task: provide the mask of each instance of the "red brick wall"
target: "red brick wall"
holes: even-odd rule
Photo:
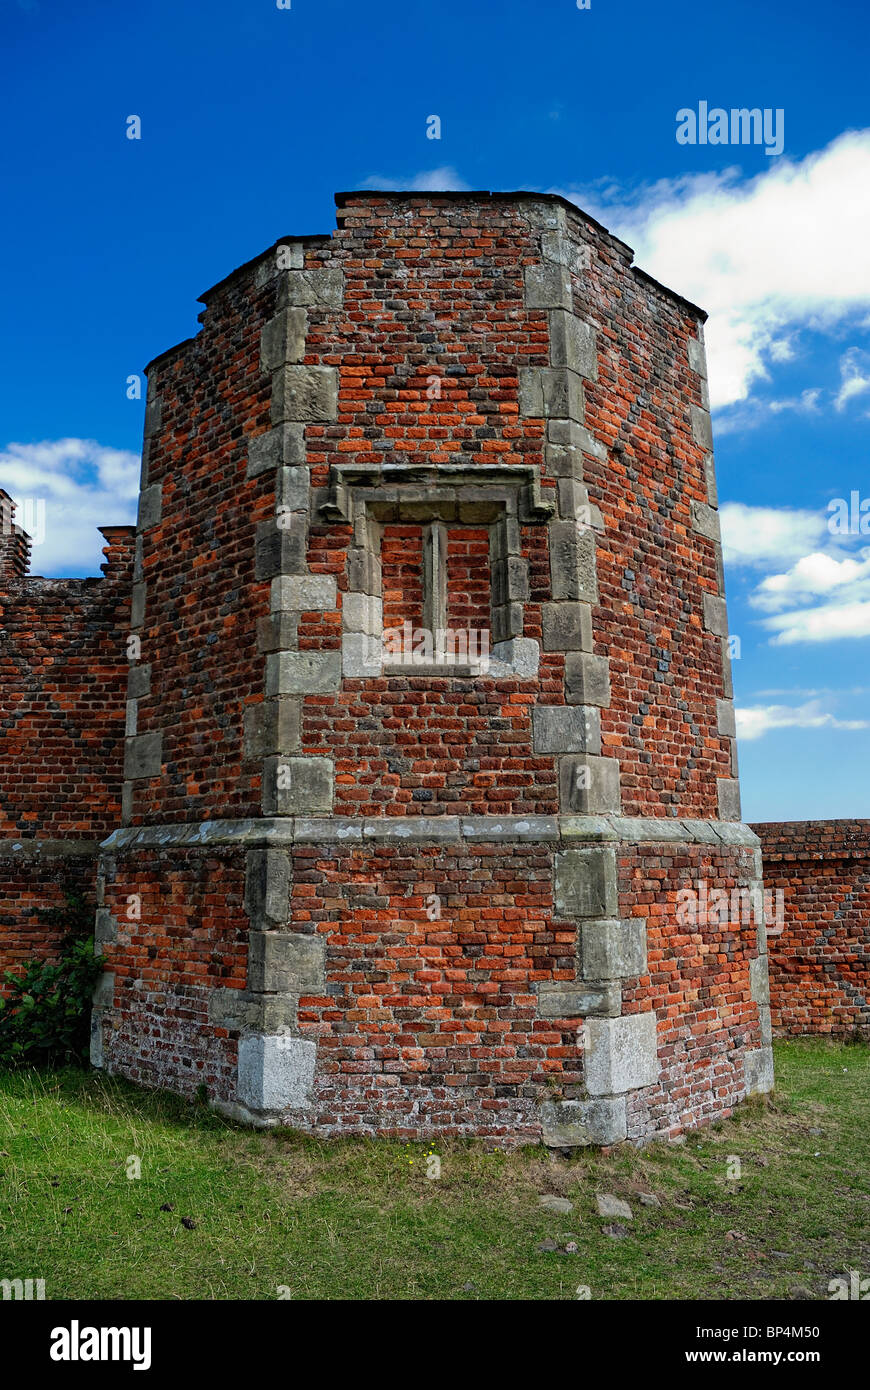
[[[843,821],[754,824],[753,828],[762,841],[765,892],[783,894],[783,930],[769,933],[771,1019],[776,1034],[823,1034],[842,1036],[870,1029],[870,821]]]
[[[326,935],[328,993],[299,1000],[299,1033],[318,1044],[313,1101],[303,1123],[321,1133],[388,1131],[409,1136],[428,1126],[443,1133],[475,1133],[526,1141],[539,1138],[541,1101],[582,1096],[584,1076],[582,1019],[540,1019],[536,984],[577,979],[577,924],[555,918],[552,891],[553,844],[293,847],[292,931]],[[120,855],[104,900],[118,923],[118,941],[106,947],[107,967],[115,971],[116,989],[111,1041],[112,1071],[191,1094],[203,1081],[215,1099],[234,1102],[237,1033],[208,1024],[210,989],[245,986],[248,920],[243,911],[244,853],[225,849]],[[620,915],[648,918],[649,973],[623,982],[625,1012],[658,1011],[661,1081],[630,1099],[629,1136],[637,1139],[727,1114],[743,1093],[742,1050],[760,1045],[758,1010],[750,999],[749,962],[756,953],[754,928],[715,925],[676,929],[675,894],[703,877],[729,888],[749,871],[751,855],[739,848],[671,844],[665,847],[640,846],[620,857]],[[126,920],[130,894],[141,897],[141,920]]]
[[[132,534],[131,527],[105,528],[107,560],[103,579],[48,579],[5,575],[0,583],[0,761],[2,772],[0,800],[0,972],[31,957],[51,956],[58,934],[39,917],[39,909],[64,905],[64,885],[93,901],[95,853],[76,853],[76,841],[96,842],[117,826],[120,816],[127,661],[125,642],[129,623]],[[13,846],[34,840],[41,842],[33,856]]]
[[[488,528],[456,527],[450,526],[447,535],[447,592],[448,626],[452,631],[490,633],[491,586],[490,580],[489,537]]]
[[[413,630],[421,627],[423,619],[423,529],[421,525],[385,525],[383,532],[381,550],[383,606],[383,627],[385,632],[389,629],[402,629],[405,622],[409,622]]]
[[[246,479],[248,438],[269,429],[271,385],[259,362],[262,324],[274,311],[275,285],[259,292],[248,278],[230,281],[210,295],[200,335],[158,358],[148,367],[149,391],[161,401],[161,423],[150,444],[148,483],[162,485],[161,519],[144,534],[143,567],[146,595],[141,662],[151,664],[150,694],[139,699],[137,733],[163,732],[163,777],[135,781],[132,822],[196,820],[221,815],[260,813],[262,767],[243,760],[242,735],[244,705],[262,698],[263,658],[256,646],[256,619],[269,613],[269,582],[255,580],[255,526],[274,516],[274,474]]]
[[[244,987],[247,964],[247,919],[243,913],[244,857],[218,847],[206,853],[160,851],[107,862],[114,871],[107,874],[104,903],[116,925],[116,940],[103,946],[107,971],[114,972],[115,986],[111,1033],[112,1070],[148,1086],[166,1086],[190,1096],[204,1083],[215,1098],[234,1100],[237,1039],[209,1023],[209,1000],[214,987]]]
[[[627,249],[604,233],[591,233],[578,215],[572,219],[593,252],[588,270],[575,280],[575,309],[598,330],[598,377],[586,383],[586,425],[607,448],[607,460],[585,459],[590,498],[601,508],[606,530],[598,538],[599,605],[592,609],[596,651],[609,656],[612,702],[602,714],[602,736],[608,752],[620,758],[623,811],[626,815],[663,816],[678,808],[681,816],[717,816],[716,778],[731,776],[729,743],[717,733],[715,696],[724,696],[720,640],[703,630],[703,593],[718,593],[714,544],[690,527],[690,502],[707,500],[703,448],[691,437],[690,406],[701,405],[700,379],[687,368],[687,341],[698,334],[696,313],[647,278],[627,271]]]
[[[753,873],[751,851],[675,844],[664,846],[645,845],[620,855],[620,914],[647,919],[648,976],[623,988],[623,1012],[628,1013],[651,1008],[657,1011],[660,1073],[657,1085],[629,1098],[629,1112],[644,1132],[677,1130],[727,1115],[744,1094],[742,1051],[761,1046],[759,1011],[750,994],[749,963],[759,955],[754,921],[680,923],[677,907],[677,892],[688,887],[697,892],[701,879],[728,893]]]

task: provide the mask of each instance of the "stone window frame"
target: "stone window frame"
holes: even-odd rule
[[[347,589],[343,596],[342,674],[351,679],[407,674],[430,677],[532,677],[538,672],[539,643],[524,637],[524,606],[529,597],[528,564],[521,551],[521,525],[549,522],[555,509],[555,500],[542,494],[539,469],[536,465],[390,464],[332,464],[328,497],[319,509],[322,519],[352,526],[347,565]],[[380,550],[384,525],[399,522],[419,524],[424,528],[423,565],[424,627],[446,626],[446,533],[451,525],[486,525],[489,531],[491,652],[487,667],[460,664],[416,665],[384,664],[382,657],[383,610]]]

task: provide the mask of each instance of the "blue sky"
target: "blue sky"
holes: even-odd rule
[[[19,499],[46,498],[45,541],[33,552],[36,573],[98,574],[101,541],[95,526],[133,520],[143,404],[127,398],[127,383],[155,354],[197,331],[198,294],[284,234],[332,231],[335,191],[367,186],[540,189],[568,195],[635,246],[637,263],[711,312],[707,333],[731,629],[741,642],[734,669],[746,820],[870,816],[870,518],[840,536],[827,526],[831,499],[870,500],[870,112],[866,93],[870,22],[863,0],[780,0],[701,7],[637,0],[527,0],[293,1],[287,10],[268,0],[181,0],[123,5],[102,0],[0,0],[4,297],[0,343],[0,484]],[[782,110],[783,153],[769,156],[762,145],[678,144],[676,112],[708,107]],[[142,139],[125,138],[130,115],[141,117]],[[441,140],[426,138],[430,115],[441,117]]]

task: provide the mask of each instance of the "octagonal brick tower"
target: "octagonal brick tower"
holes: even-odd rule
[[[340,194],[333,235],[284,238],[203,295],[202,331],[150,364],[133,599],[123,823],[102,847],[97,932],[107,965],[94,1006],[94,1062],[113,1072],[190,1095],[202,1087],[221,1110],[259,1124],[292,1124],[317,1133],[476,1134],[561,1147],[642,1139],[719,1117],[773,1082],[759,844],[740,816],[725,602],[701,311],[633,266],[631,249],[564,199],[533,194]],[[713,894],[755,910],[705,912]]]

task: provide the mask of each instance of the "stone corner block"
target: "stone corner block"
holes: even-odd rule
[[[704,343],[697,339],[689,338],[687,346],[690,369],[706,379],[707,375],[706,353]]]
[[[548,754],[591,752],[597,754],[601,748],[600,713],[598,707],[585,705],[557,706],[536,705],[532,711],[533,749],[535,753]]]
[[[334,798],[334,761],[327,757],[284,756],[276,755],[267,758],[264,763],[262,805],[264,815],[306,815],[331,812]]]
[[[152,484],[140,490],[137,519],[137,530],[143,531],[156,525],[160,522],[162,513],[162,484]]]
[[[553,261],[542,264],[526,266],[524,274],[525,280],[525,304],[527,308],[549,309],[558,308],[571,310],[573,303],[570,272],[567,266]]]
[[[731,778],[717,778],[718,813],[720,821],[741,821],[740,785],[738,780]]]
[[[759,955],[750,962],[750,987],[752,1000],[763,1007],[770,1006],[770,996],[768,957],[766,953]]]
[[[541,1107],[542,1141],[547,1147],[566,1148],[590,1145],[609,1145],[625,1140],[627,1132],[626,1106],[624,1096],[581,1101],[547,1101]]]
[[[145,779],[160,776],[162,771],[162,732],[152,732],[125,738],[124,777],[129,780]]]
[[[266,656],[266,696],[271,696],[287,694],[328,694],[340,689],[342,670],[342,654],[338,651],[303,650],[272,653]]]
[[[241,1104],[254,1111],[298,1110],[307,1107],[314,1078],[316,1058],[315,1042],[288,1035],[267,1036],[254,1034],[240,1038],[238,1053],[238,1098]]]
[[[768,1093],[774,1090],[774,1066],[772,1049],[769,1045],[760,1048],[747,1050],[744,1054],[744,1071],[747,1096]]]
[[[286,421],[327,423],[334,422],[338,415],[338,369],[334,367],[287,365],[280,368],[273,374],[271,411],[273,424],[279,424]]]
[[[706,630],[722,637],[728,637],[727,607],[725,599],[709,592],[705,592],[703,596],[703,619]]]
[[[564,919],[616,917],[617,911],[617,868],[615,850],[610,845],[567,849],[559,852],[555,855],[555,907],[557,917]]]
[[[584,978],[595,980],[621,979],[638,977],[647,974],[647,925],[645,919],[609,919],[596,921],[584,921],[581,926],[580,953],[581,967]]]
[[[691,423],[692,435],[696,443],[708,450],[713,450],[712,420],[709,411],[693,404],[691,410]]]
[[[291,918],[290,896],[292,881],[292,865],[290,855],[280,848],[249,850],[246,857],[246,868],[244,902],[244,910],[250,921],[252,931],[267,931],[287,923]]]
[[[249,943],[247,989],[254,991],[284,993],[295,996],[322,995],[326,986],[326,944],[324,935],[282,931],[251,932]]]
[[[537,987],[539,1017],[546,1019],[588,1018],[596,1016],[615,1017],[621,1013],[622,1001],[621,986],[615,981],[574,982],[568,981],[548,981],[540,983]]]
[[[608,707],[611,702],[611,695],[608,657],[587,652],[570,651],[565,656],[565,688],[567,703],[601,707]]]
[[[347,679],[367,679],[380,677],[384,671],[382,638],[368,633],[360,632],[344,632],[342,636],[341,665],[341,674]]]
[[[591,1095],[616,1095],[655,1084],[660,1072],[657,1051],[656,1013],[646,1012],[615,1018],[592,1018],[585,1024],[586,1038],[585,1071],[587,1087]]]

